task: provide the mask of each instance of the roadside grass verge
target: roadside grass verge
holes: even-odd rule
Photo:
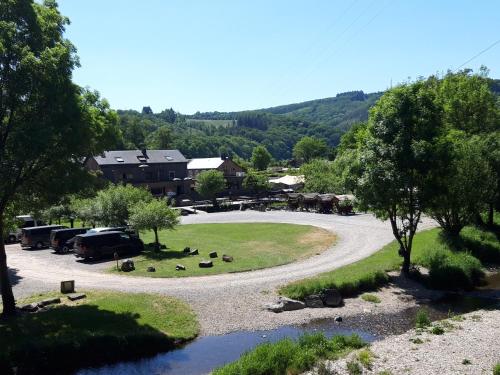
[[[51,293],[30,297],[19,304],[42,300],[48,297],[61,297],[62,303],[36,313],[27,313],[5,320],[0,320],[0,373],[7,374],[71,373],[78,368],[96,366],[121,360],[138,358],[173,349],[182,343],[195,337],[199,329],[196,316],[185,303],[169,297],[150,294],[135,294],[89,291],[86,299],[71,302],[64,296],[57,293]]]
[[[134,258],[136,271],[126,274],[132,276],[167,277],[198,276],[260,269],[284,264],[314,255],[327,249],[335,243],[335,235],[328,231],[313,226],[269,223],[230,223],[226,224],[197,224],[181,225],[172,231],[159,231],[160,242],[166,245],[167,249],[156,252],[148,245],[145,252]],[[141,239],[147,244],[154,241],[154,236],[152,231],[141,232]],[[200,268],[198,265],[201,260],[210,260],[214,263],[212,268]],[[191,256],[182,252],[185,247],[198,250],[199,255]],[[233,257],[233,262],[223,262],[222,257],[223,253]],[[183,264],[187,269],[183,271],[176,271],[176,264]],[[216,250],[218,257],[211,259],[208,254]],[[154,266],[157,272],[146,272],[149,266]],[[112,267],[109,271],[117,273],[116,267]]]
[[[429,277],[422,280],[430,287],[441,289],[470,289],[479,283],[483,275],[482,266],[497,260],[500,264],[500,244],[494,232],[472,226],[464,228],[459,239],[453,242],[443,237],[441,229],[437,228],[417,233],[414,238],[412,254],[412,262],[417,265],[423,266],[429,269]],[[398,255],[398,242],[393,241],[371,256],[359,261],[310,278],[293,282],[281,287],[280,293],[290,298],[302,300],[308,295],[315,294],[326,288],[337,288],[344,297],[356,296],[361,293],[375,290],[390,281],[386,271],[398,270],[401,266],[402,260]]]
[[[296,341],[287,338],[274,343],[265,343],[244,354],[236,361],[214,371],[212,375],[253,375],[286,374],[292,375],[301,373],[311,369],[321,360],[329,359],[334,360],[344,356],[352,351],[363,347],[366,345],[357,335],[347,336],[335,336],[330,339],[326,338],[322,333],[316,334],[307,334],[302,336]]]

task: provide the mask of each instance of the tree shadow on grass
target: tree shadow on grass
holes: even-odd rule
[[[189,254],[182,251],[168,250],[164,250],[156,251],[152,249],[148,249],[143,252],[142,255],[146,258],[150,260],[157,260],[162,261],[160,260],[177,259],[181,259],[186,258],[190,256]]]
[[[140,314],[128,313],[119,313],[103,310],[94,305],[81,305],[77,306],[58,306],[45,311],[32,314],[26,314],[0,322],[0,347],[4,348],[0,354],[0,374],[13,374],[13,368],[17,366],[17,374],[58,373],[71,373],[79,368],[95,366],[127,359],[135,359],[175,348],[176,341],[160,331],[148,325],[142,325],[137,322]]]

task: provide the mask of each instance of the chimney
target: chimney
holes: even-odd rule
[[[141,149],[141,151],[144,157],[148,158],[147,153],[147,149]]]

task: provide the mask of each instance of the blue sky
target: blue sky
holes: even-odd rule
[[[59,0],[61,12],[70,18],[71,24],[67,29],[67,37],[76,45],[82,66],[73,73],[76,83],[98,90],[116,109],[139,109],[149,104],[155,112],[171,107],[180,112],[188,114],[198,111],[229,111],[267,107],[332,96],[339,92],[362,89],[366,92],[379,91],[399,82],[456,68],[500,38],[500,1],[362,0],[335,1],[331,0],[254,0],[250,1],[228,0],[193,1],[185,0]],[[490,70],[490,76],[500,79],[500,43],[465,66],[474,69],[485,64]]]

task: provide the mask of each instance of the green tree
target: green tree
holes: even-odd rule
[[[339,192],[337,176],[335,172],[333,162],[327,160],[315,159],[301,166],[300,173],[304,175],[304,192],[311,192],[323,194],[324,193],[334,193]]]
[[[251,161],[253,166],[258,170],[266,170],[268,166],[271,161],[272,156],[264,146],[259,145],[253,149]]]
[[[155,251],[160,251],[160,245],[158,235],[158,230],[165,229],[173,230],[175,226],[179,224],[179,212],[176,210],[169,207],[166,202],[158,199],[154,199],[148,202],[140,202],[131,208],[131,213],[129,221],[134,228],[138,230],[153,230],[155,237]]]
[[[75,216],[82,221],[82,225],[85,226],[89,224],[94,228],[99,221],[101,216],[102,211],[97,201],[93,198],[76,198],[71,201],[71,209],[75,212]]]
[[[266,176],[259,174],[255,172],[249,172],[245,177],[242,184],[245,189],[249,190],[258,195],[267,191],[270,189],[270,185]]]
[[[143,202],[150,202],[153,198],[150,192],[144,188],[140,188],[129,185],[112,185],[106,189],[99,191],[95,199],[99,208],[99,221],[104,225],[113,226],[128,224],[131,210],[136,204]]]
[[[196,176],[196,180],[195,189],[202,197],[212,200],[213,206],[216,207],[218,206],[216,198],[219,193],[225,190],[226,186],[226,182],[224,176],[222,172],[215,170],[210,170],[208,171],[204,171],[200,173]]]
[[[428,212],[439,224],[447,235],[457,236],[465,225],[472,223],[477,213],[483,211],[486,204],[495,193],[497,177],[485,157],[480,140],[476,138],[470,139],[462,132],[453,131],[449,136],[451,148],[450,161],[438,175],[441,187],[433,197],[429,206]]]
[[[431,198],[435,193],[437,172],[447,160],[440,146],[440,139],[442,135],[441,114],[440,109],[436,104],[435,96],[427,82],[420,81],[415,83],[402,85],[385,93],[370,112],[368,130],[369,134],[361,156],[364,170],[355,192],[358,202],[362,209],[372,211],[378,218],[389,219],[393,233],[400,247],[399,253],[403,258],[403,273],[409,273],[413,240],[422,214]]]
[[[173,140],[172,129],[168,126],[161,126],[155,131],[146,137],[146,145],[148,149],[158,150],[169,149],[171,148]]]
[[[297,142],[293,148],[293,154],[294,158],[302,162],[307,163],[312,160],[318,158],[326,158],[328,153],[328,146],[325,141],[325,140],[307,136],[301,139]]]
[[[100,100],[97,93],[83,90],[72,82],[72,70],[79,64],[74,47],[64,36],[65,26],[69,21],[59,13],[55,1],[45,1],[41,4],[30,0],[6,0],[0,2],[0,233],[4,234],[5,210],[15,201],[34,194],[41,200],[49,202],[69,191],[79,189],[85,181],[86,174],[80,160],[89,155],[101,152],[112,147],[113,136],[119,133],[116,126],[117,117],[106,102]],[[0,282],[4,315],[15,315],[15,301],[9,279],[3,238],[0,238]]]

